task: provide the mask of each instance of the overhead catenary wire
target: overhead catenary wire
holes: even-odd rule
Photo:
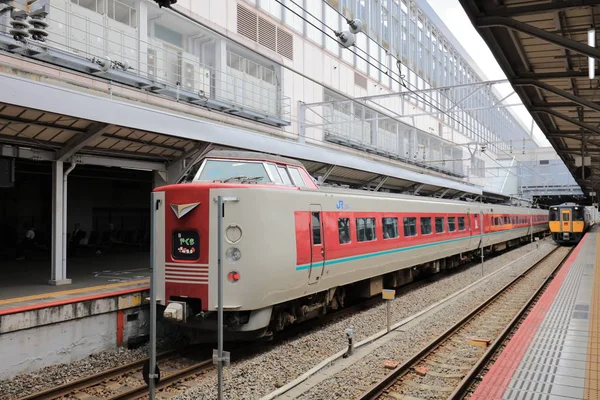
[[[364,61],[369,65],[388,76],[401,86],[405,88],[416,97],[421,99],[424,103],[435,109],[460,125],[464,127],[467,131],[471,132],[485,142],[485,138],[469,127],[463,122],[430,102],[408,87],[405,82],[402,76],[378,60],[377,63],[385,67],[385,71],[371,62],[368,58],[371,58],[365,50],[355,47],[367,55],[367,59],[351,49],[346,48],[351,52]],[[320,27],[316,25],[307,18],[294,10],[280,0],[275,1],[300,18],[331,39],[337,42],[337,38],[332,36]],[[317,17],[293,0],[287,0],[293,4],[315,20],[320,21]],[[488,158],[512,174],[514,174],[510,169],[498,162],[486,153],[484,153]],[[528,166],[517,160],[518,164],[535,174],[535,171]],[[379,43],[371,38],[365,32],[361,32],[368,38],[378,45],[378,47],[383,48]],[[510,153],[508,153],[497,146],[493,146],[498,150],[508,156],[513,157]],[[320,23],[336,34],[337,31],[321,21]],[[389,111],[398,116],[403,117],[386,107],[376,103],[379,106]],[[390,71],[402,80],[399,81],[386,72]],[[397,63],[403,63],[391,55],[390,56],[396,59]],[[339,14],[345,18],[339,11],[334,9]],[[326,1],[323,2],[328,5]]]

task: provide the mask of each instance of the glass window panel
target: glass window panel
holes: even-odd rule
[[[386,239],[396,238],[399,236],[398,229],[398,218],[393,217],[391,218],[383,218],[382,222],[383,224],[383,238]]]
[[[346,244],[351,242],[350,225],[350,219],[348,218],[339,218],[338,221],[338,227],[339,243],[342,244]]]
[[[404,235],[405,237],[416,236],[416,218],[414,217],[404,217],[403,224],[404,222]]]

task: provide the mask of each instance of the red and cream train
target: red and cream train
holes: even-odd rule
[[[395,287],[409,282],[421,274],[430,274],[465,263],[478,256],[481,246],[489,253],[525,241],[548,230],[548,212],[543,210],[336,188],[318,187],[300,163],[291,159],[241,151],[215,151],[209,153],[180,183],[154,189],[160,205],[155,211],[158,224],[156,248],[158,297],[165,317],[191,328],[192,332],[212,334],[216,329],[217,283],[217,195],[236,200],[224,203],[223,232],[223,251],[225,330],[227,338],[268,336],[284,327],[340,307],[351,297],[367,297],[379,294],[382,288]]]

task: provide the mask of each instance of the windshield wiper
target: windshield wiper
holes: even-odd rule
[[[248,179],[248,177],[244,176],[235,176],[228,178],[224,180],[223,179],[223,183],[225,183],[229,182],[233,180],[240,180]]]
[[[250,177],[243,180],[245,181],[254,181],[261,180],[265,177],[263,176],[253,176],[255,177]]]

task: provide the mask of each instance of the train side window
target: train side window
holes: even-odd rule
[[[479,215],[477,214],[472,215],[474,216],[474,228],[477,229],[478,229],[479,219]]]
[[[389,239],[396,238],[399,236],[398,229],[398,218],[392,217],[387,217],[389,218],[384,218],[382,219],[383,229],[383,238],[385,239]]]
[[[444,231],[444,218],[442,217],[435,217],[435,227],[436,233],[443,233]]]
[[[456,231],[456,218],[454,217],[448,217],[448,230],[449,232],[453,232]]]
[[[266,167],[268,171],[275,183],[279,184],[283,184],[283,181],[279,173],[275,164],[266,163]]]
[[[338,225],[339,243],[342,244],[346,244],[351,242],[350,229],[350,219],[348,218],[339,218],[338,221]]]
[[[498,217],[494,217],[493,220],[493,225],[495,226],[499,225],[499,221]]]
[[[312,212],[312,223],[313,241],[313,245],[320,245],[321,243],[321,230],[320,217],[320,213],[318,212]]]
[[[420,218],[421,222],[421,234],[423,235],[427,235],[432,233],[431,217],[422,217]]]
[[[465,226],[465,217],[458,217],[458,228],[460,231],[464,231],[466,229]]]
[[[375,224],[375,218],[356,218],[357,232],[357,241],[360,242],[368,241],[372,241],[376,239]]]
[[[412,236],[416,236],[416,218],[414,217],[404,217],[403,221],[404,225],[404,236],[407,237]]]
[[[285,167],[280,167],[278,166],[277,168],[282,179],[284,184],[287,185],[293,185],[293,184],[289,176]]]
[[[301,174],[300,173],[297,168],[292,167],[288,167],[288,169],[293,180],[296,186],[301,187],[306,187],[306,185],[302,178]]]

